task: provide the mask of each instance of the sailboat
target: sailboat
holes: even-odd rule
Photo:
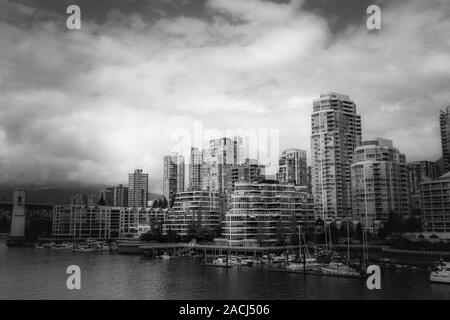
[[[360,276],[360,274],[356,269],[352,268],[348,265],[350,262],[349,236],[349,223],[347,220],[347,261],[348,262],[344,263],[335,257],[334,260],[332,256],[330,263],[326,265],[321,267],[321,271],[322,273],[327,275],[346,276]],[[364,251],[365,253],[365,248]]]
[[[320,267],[320,265],[315,258],[310,255],[307,245],[306,240],[304,236],[301,232],[301,227],[299,227],[299,235],[298,233],[299,241],[299,251],[298,258],[299,262],[289,263],[286,267],[286,269],[293,271],[301,271],[312,270],[316,269]],[[302,252],[302,240],[304,241],[305,247]]]

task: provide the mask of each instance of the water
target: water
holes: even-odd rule
[[[284,299],[450,299],[450,285],[436,284],[429,283],[427,272],[409,272],[405,271],[387,272],[382,274],[382,290],[368,291],[364,280],[293,274],[266,271],[260,267],[237,267],[226,269],[202,266],[199,259],[141,260],[139,256],[122,255],[105,253],[101,254],[72,253],[71,251],[60,251],[45,249],[23,248],[8,248],[0,241],[0,299],[198,299],[202,300],[217,299],[261,299],[265,300]],[[66,285],[66,267],[73,264],[81,266],[82,290],[67,290]]]

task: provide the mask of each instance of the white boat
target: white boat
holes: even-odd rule
[[[78,248],[74,248],[73,251],[75,252],[84,253],[88,253],[95,252],[98,250],[95,248],[88,248],[84,247],[80,247]]]
[[[286,269],[293,271],[313,270],[321,267],[321,264],[317,263],[317,260],[314,258],[306,258],[303,264],[303,261],[290,263],[286,266]]]
[[[328,264],[328,265],[321,267],[321,272],[324,274],[330,275],[349,276],[358,276],[360,275],[355,269],[351,268],[343,263],[339,262],[335,262],[333,261]]]
[[[169,254],[165,252],[162,256],[161,254],[161,258],[165,260],[167,260],[171,259],[170,255]]]
[[[275,256],[272,258],[272,262],[274,263],[278,263],[285,262],[286,260],[286,258],[282,256]]]
[[[44,246],[36,244],[35,245],[36,250],[37,249],[41,249],[45,247]]]
[[[246,266],[254,266],[252,265],[256,262],[252,259],[248,258],[242,258],[241,261],[241,265]]]
[[[229,258],[228,261],[229,264],[232,265],[240,266],[242,263],[241,264],[241,259],[237,257],[233,256]],[[224,260],[226,260],[225,258]]]
[[[56,244],[52,246],[52,249],[57,250],[71,250],[73,249],[73,245],[71,244]]]
[[[214,263],[212,264],[219,266],[231,266],[232,264],[228,262],[226,258],[218,257],[220,258],[218,258],[212,262]]]
[[[447,263],[442,261],[436,266],[435,270],[431,271],[430,276],[430,280],[431,282],[442,283],[446,283],[450,284],[450,263]]]

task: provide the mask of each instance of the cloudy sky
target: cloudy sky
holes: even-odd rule
[[[375,1],[315,0],[294,1],[229,0],[67,1],[63,0],[17,1],[0,0],[0,183],[41,185],[88,184],[113,184],[126,182],[127,174],[135,168],[142,168],[150,173],[150,190],[161,192],[162,157],[175,148],[177,133],[192,133],[195,122],[205,129],[225,130],[242,129],[279,130],[280,148],[297,147],[309,151],[310,119],[313,99],[322,93],[332,91],[348,94],[356,103],[363,122],[363,136],[379,136],[392,139],[409,160],[436,160],[441,155],[438,124],[439,109],[450,104],[450,4],[448,0]],[[66,9],[69,4],[80,4],[82,17],[82,30],[69,31],[66,27]],[[366,27],[368,4],[378,4],[382,11],[382,30],[370,32]]]

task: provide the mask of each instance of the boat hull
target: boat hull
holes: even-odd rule
[[[430,276],[430,281],[436,283],[441,283],[450,284],[450,276],[445,276],[437,274],[433,274],[433,272]]]

